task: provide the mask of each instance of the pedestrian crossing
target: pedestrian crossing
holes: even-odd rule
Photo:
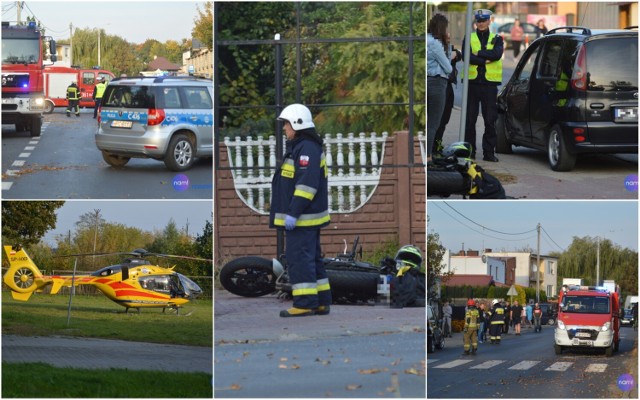
[[[564,372],[575,366],[573,362],[554,362],[548,365],[542,363],[542,361],[530,360],[524,360],[516,363],[506,360],[490,360],[479,362],[473,359],[461,359],[440,363],[438,359],[427,358],[427,367],[435,369],[450,369],[462,367],[474,370],[488,370],[495,367],[502,366],[509,370],[525,371],[542,364],[544,371],[557,372]],[[590,363],[584,370],[585,373],[603,373],[607,370],[608,364],[602,363]]]

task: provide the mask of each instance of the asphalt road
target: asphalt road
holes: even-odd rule
[[[106,369],[115,368],[135,370],[151,370],[185,372],[204,372],[212,375],[212,348],[202,347],[161,344],[85,338],[63,337],[34,337],[7,335],[2,335],[2,361],[23,363],[30,362],[43,362],[58,367],[68,367],[88,369]]]
[[[545,326],[541,333],[534,333],[532,329],[522,329],[522,336],[504,335],[501,344],[493,345],[489,343],[479,344],[478,353],[474,356],[462,355],[462,334],[458,333],[445,344],[445,348],[427,356],[428,398],[602,398],[637,397],[637,387],[630,393],[622,391],[617,385],[618,377],[628,373],[633,374],[637,385],[637,332],[630,328],[622,328],[620,350],[611,357],[606,357],[600,350],[564,351],[562,355],[555,355],[553,344],[554,327]]]
[[[279,318],[279,310],[291,307],[291,302],[280,300],[274,296],[255,298],[241,298],[222,291],[216,291],[214,311],[214,398],[309,398],[332,397],[350,398],[407,397],[425,398],[425,308],[392,309],[385,305],[333,305],[330,315],[299,318]]]
[[[189,178],[189,189],[181,191],[174,189],[173,181],[179,173],[168,170],[162,162],[149,159],[132,159],[123,169],[115,169],[106,164],[95,144],[96,120],[92,119],[93,109],[82,109],[80,117],[67,118],[63,109],[58,108],[54,113],[45,116],[40,138],[31,138],[28,132],[16,133],[14,125],[2,125],[2,198],[7,199],[191,199],[211,199],[213,195],[212,184],[212,158],[198,159],[194,166],[183,174]]]

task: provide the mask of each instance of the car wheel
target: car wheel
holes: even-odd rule
[[[443,336],[441,336],[440,341],[438,345],[439,346],[435,346],[439,349],[444,349],[445,345],[445,337]]]
[[[46,100],[48,101],[45,101],[44,113],[46,114],[50,114],[54,112],[55,106],[53,102]]]
[[[427,349],[428,353],[434,353],[435,351],[435,344],[433,339],[431,338],[429,338],[428,341],[428,345]]]
[[[192,165],[194,161],[194,144],[187,134],[179,133],[172,137],[167,150],[164,161],[168,169],[175,171],[183,171],[189,169]]]
[[[102,152],[102,156],[105,162],[111,166],[113,167],[120,168],[124,167],[128,162],[131,159],[128,157],[119,156],[103,151]]]
[[[508,141],[506,133],[505,115],[499,112],[496,122],[495,126],[497,135],[496,152],[502,154],[512,154],[512,144]]]
[[[569,153],[563,137],[561,129],[558,125],[554,125],[548,135],[548,160],[553,171],[571,171],[575,165],[576,160],[576,156]]]
[[[562,346],[556,345],[554,345],[555,354],[557,355],[561,355],[562,353]]]
[[[552,318],[550,318],[547,323],[549,325],[553,325],[555,324],[555,320]]]
[[[613,356],[614,346],[613,342],[610,346],[605,349],[605,354],[608,358],[609,357]]]

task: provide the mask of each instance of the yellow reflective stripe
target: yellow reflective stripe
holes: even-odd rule
[[[306,289],[296,289],[292,291],[292,295],[294,296],[313,295],[317,295],[318,293],[318,289],[316,288],[310,288]]]
[[[322,224],[330,221],[330,217],[331,216],[327,215],[321,218],[304,220],[300,218],[300,219],[297,220],[296,225],[297,226],[305,227],[321,225]]]
[[[315,226],[323,224],[330,221],[330,216],[328,210],[323,212],[314,214],[303,214],[298,218],[296,222],[296,226],[304,227]],[[275,213],[273,224],[276,226],[284,226],[286,214],[282,213]]]
[[[281,167],[281,176],[289,178],[293,178],[295,174],[295,168],[294,161],[290,159],[286,159],[283,163]]]
[[[326,279],[321,279],[317,281],[317,288],[318,292],[322,291],[326,291],[330,290],[330,286],[328,278],[324,278]]]
[[[317,190],[311,187],[304,185],[297,185],[295,186],[296,190],[294,192],[294,196],[302,197],[309,200],[313,200],[314,197],[317,192]]]

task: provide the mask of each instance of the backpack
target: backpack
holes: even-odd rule
[[[425,297],[426,293],[425,288],[425,275],[420,273],[418,269],[405,266],[401,266],[396,274],[392,278],[390,284],[390,295],[391,299],[390,308],[417,307],[425,307],[426,302]]]
[[[506,194],[502,185],[498,179],[488,173],[481,167],[476,164],[471,164],[468,169],[467,173],[471,178],[473,182],[473,187],[469,194],[471,199],[506,199]]]

